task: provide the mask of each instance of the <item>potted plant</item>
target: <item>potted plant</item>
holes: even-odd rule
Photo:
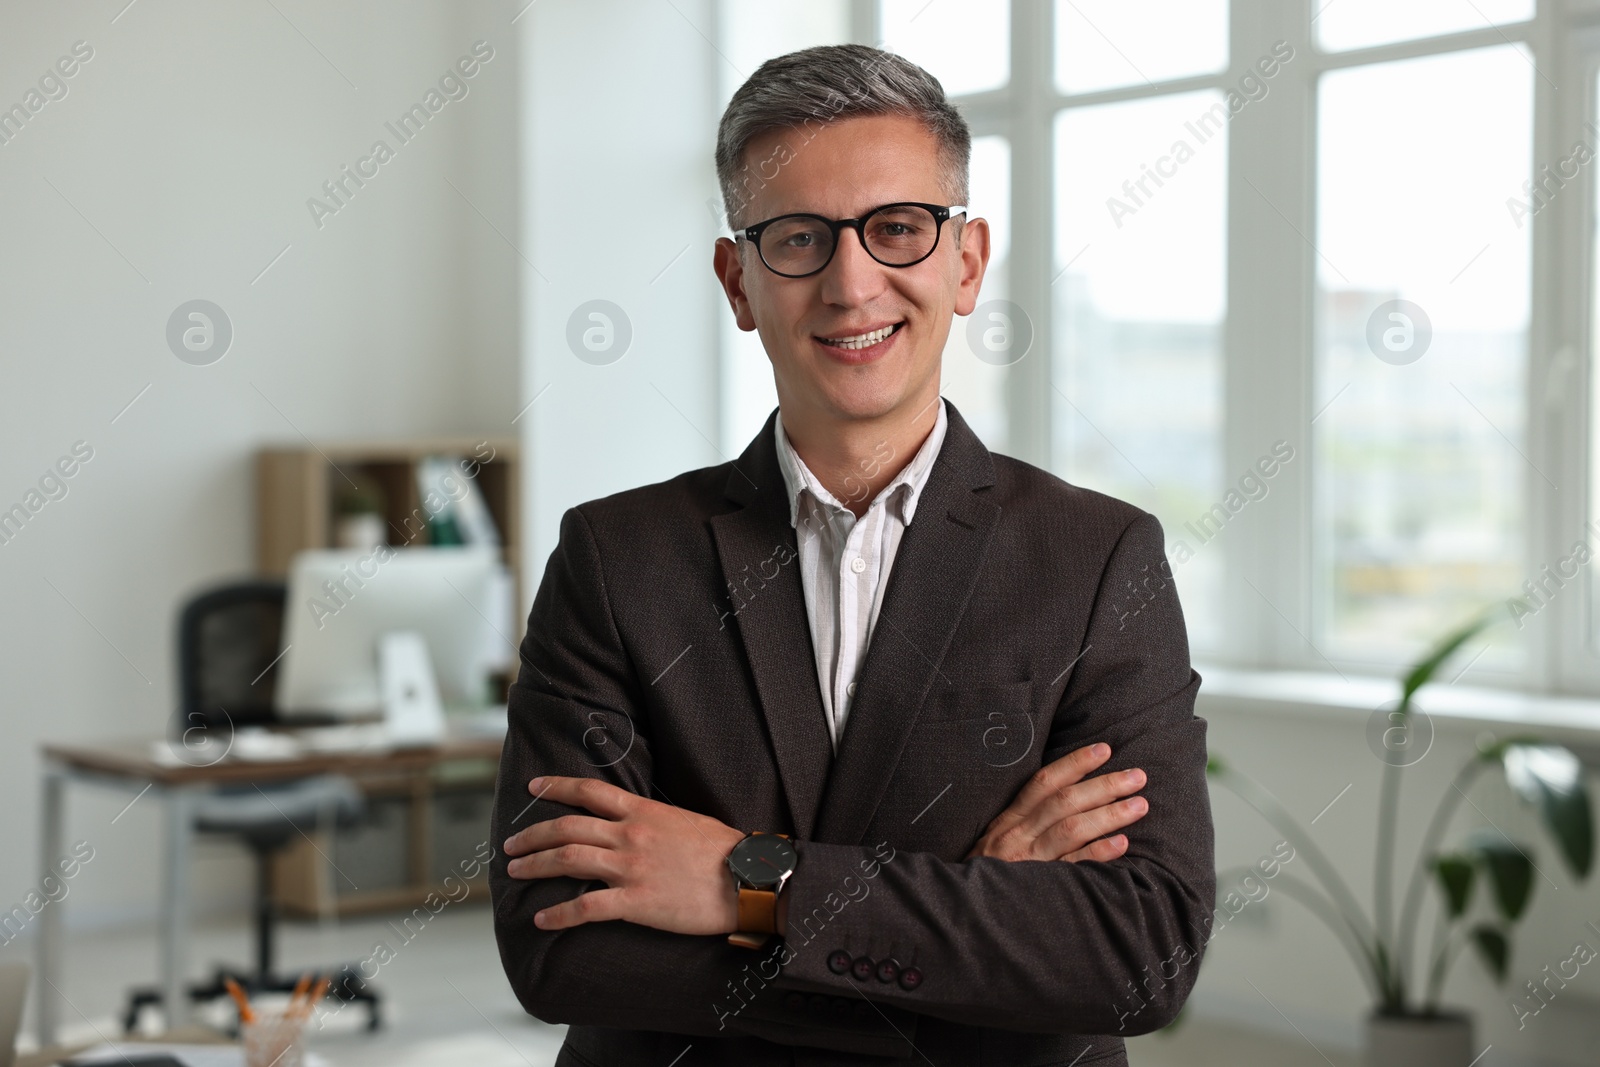
[[[1320,887],[1283,874],[1279,885],[1330,927],[1349,952],[1375,1002],[1366,1026],[1366,1062],[1371,1067],[1466,1067],[1474,1055],[1470,1015],[1440,1007],[1444,979],[1463,948],[1470,944],[1498,983],[1504,983],[1509,971],[1512,927],[1527,911],[1536,881],[1532,847],[1490,830],[1468,834],[1450,847],[1443,842],[1451,820],[1480,774],[1497,770],[1514,794],[1532,805],[1569,870],[1586,879],[1592,862],[1594,838],[1590,802],[1580,761],[1569,749],[1528,736],[1484,744],[1457,772],[1428,822],[1396,917],[1395,908],[1395,844],[1403,769],[1422,758],[1414,696],[1466,642],[1492,624],[1496,607],[1449,634],[1404,673],[1397,707],[1379,711],[1371,737],[1383,763],[1376,841],[1374,908],[1370,917],[1324,852],[1277,798],[1257,782],[1213,757],[1207,775],[1251,805],[1300,850]],[[1440,903],[1426,965],[1414,965],[1424,895],[1430,882],[1440,892]],[[1486,918],[1469,914],[1476,886],[1486,884],[1490,900]]]
[[[349,479],[336,489],[334,504],[334,545],[343,548],[368,549],[387,543],[387,534],[384,516],[384,497],[382,491],[366,476],[358,474],[355,479]]]

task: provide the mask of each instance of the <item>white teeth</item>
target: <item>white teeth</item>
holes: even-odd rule
[[[838,347],[848,349],[858,349],[868,347],[879,342],[894,332],[895,326],[891,325],[869,333],[838,339],[824,339],[825,343]]]

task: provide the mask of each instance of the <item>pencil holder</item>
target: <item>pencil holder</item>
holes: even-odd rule
[[[253,1021],[242,1024],[241,1032],[245,1053],[246,1067],[304,1067],[303,1031],[306,1020],[300,1013],[272,1012],[260,1012]]]

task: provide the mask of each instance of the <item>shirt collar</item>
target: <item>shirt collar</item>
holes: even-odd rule
[[[911,523],[919,496],[939,452],[946,434],[947,420],[944,398],[940,396],[934,427],[917,452],[875,499],[885,499],[888,507],[898,498],[901,505],[901,521],[907,525]],[[784,429],[780,410],[775,419],[775,431],[778,461],[786,485],[792,527],[797,525],[804,494],[808,490],[817,503],[846,512],[850,510],[818,481],[792,446]]]

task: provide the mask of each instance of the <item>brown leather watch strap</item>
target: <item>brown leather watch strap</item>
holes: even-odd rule
[[[738,931],[728,936],[729,944],[750,949],[758,949],[764,946],[776,932],[777,926],[776,906],[778,893],[773,890],[757,889],[739,886],[737,890],[737,911]],[[788,839],[786,834],[775,835]]]
[[[777,894],[773,891],[740,887],[738,891],[738,928],[740,932],[761,933],[776,933],[776,908]]]

